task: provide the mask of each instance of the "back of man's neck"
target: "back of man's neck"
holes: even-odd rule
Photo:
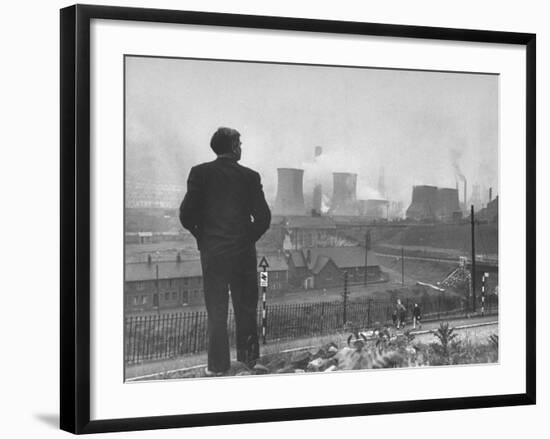
[[[238,159],[234,153],[226,153],[222,154],[220,154],[216,157],[220,158],[225,159],[230,159],[236,161],[238,161]]]

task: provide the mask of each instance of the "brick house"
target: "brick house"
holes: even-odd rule
[[[343,285],[344,272],[348,272],[348,282],[351,284],[364,282],[365,272],[365,247],[354,247],[334,247],[310,248],[288,252],[287,256],[289,268],[289,283],[295,287],[312,288],[329,288]],[[367,281],[374,281],[381,280],[382,274],[378,261],[373,252],[369,251],[367,257]]]

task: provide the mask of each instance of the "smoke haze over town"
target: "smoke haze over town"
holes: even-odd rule
[[[314,184],[322,183],[324,193],[332,191],[332,172],[357,172],[357,199],[379,198],[378,181],[382,168],[385,175],[386,198],[406,204],[411,201],[411,186],[425,184],[453,188],[465,178],[470,185],[479,184],[482,190],[493,187],[493,193],[498,195],[498,76],[492,75],[353,68],[325,67],[255,63],[131,57],[126,57],[126,166],[128,178],[159,183],[185,184],[191,166],[215,158],[208,144],[213,133],[220,125],[236,128],[241,134],[243,154],[241,163],[260,172],[268,201],[273,202],[277,188],[277,167],[304,168],[304,193],[311,194]],[[313,149],[322,146],[323,154],[315,159]]]

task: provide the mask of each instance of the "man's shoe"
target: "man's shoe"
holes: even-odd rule
[[[206,367],[204,370],[204,373],[206,377],[217,377],[224,376],[224,372],[215,372],[210,370]]]

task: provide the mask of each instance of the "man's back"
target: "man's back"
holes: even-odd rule
[[[271,216],[263,192],[259,174],[229,158],[220,157],[215,160],[192,168],[188,180],[188,191],[180,207],[180,218],[182,225],[193,233],[197,240],[201,253],[213,256],[224,254],[236,254],[254,244],[269,227]]]

